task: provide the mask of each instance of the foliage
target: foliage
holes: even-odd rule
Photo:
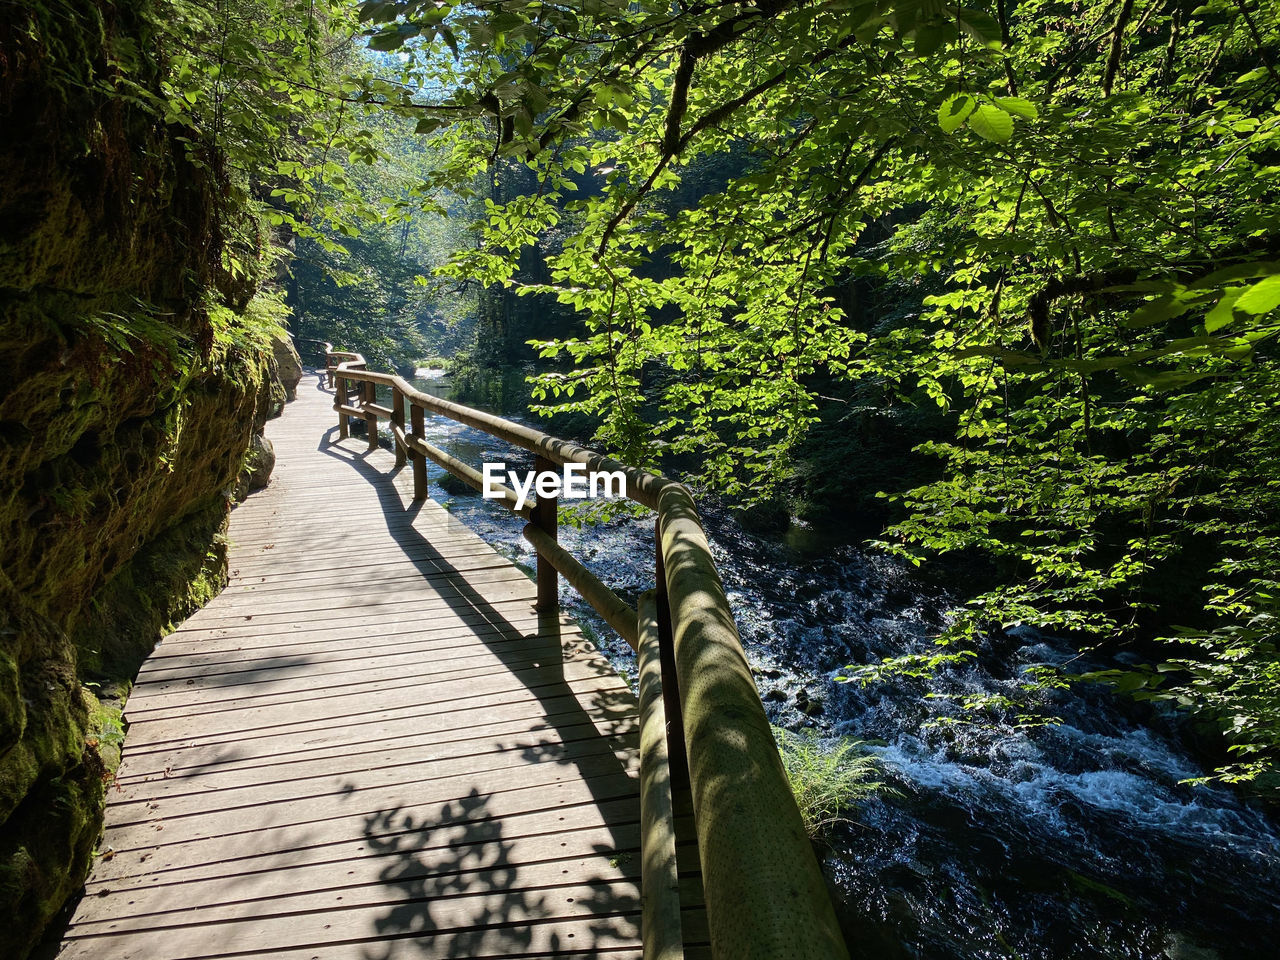
[[[121,152],[125,145],[145,152],[155,164],[166,164],[176,146],[185,162],[179,185],[142,177],[125,188],[139,201],[169,201],[191,237],[183,242],[208,250],[211,263],[183,295],[213,297],[216,336],[240,336],[235,319],[260,287],[282,276],[281,250],[300,237],[334,257],[345,253],[340,238],[357,236],[359,224],[381,216],[350,171],[381,158],[352,74],[371,67],[356,51],[354,15],[350,4],[309,0],[147,0],[126,6],[79,3],[32,4],[15,14],[17,33],[27,45],[14,51],[15,64],[47,56],[38,67],[69,112],[88,97],[100,103],[88,141],[75,144],[87,156],[97,156],[105,177],[118,177],[129,166]],[[138,304],[138,316],[100,312],[83,320],[118,356],[140,352],[181,367],[212,345],[174,339],[185,320],[175,322],[171,304]],[[189,192],[200,193],[192,210]]]
[[[369,131],[360,123],[361,111],[346,70],[354,57],[351,5],[331,0],[155,0],[154,13],[170,68],[158,97],[128,83],[128,73],[117,83],[122,95],[135,94],[184,133],[190,156],[217,176],[227,210],[260,209],[267,224],[310,239],[330,250],[341,249],[334,236],[355,236],[359,221],[375,215],[351,183],[342,160],[372,163],[379,157]],[[231,274],[249,269],[232,246],[226,266]],[[245,247],[255,247],[252,237],[233,237]]]
[[[882,542],[911,561],[957,550],[993,558],[1000,582],[959,610],[937,656],[960,656],[993,628],[1023,624],[1115,650],[1135,644],[1166,667],[1141,688],[1219,721],[1241,763],[1222,768],[1225,778],[1253,777],[1280,757],[1279,708],[1262,694],[1275,672],[1272,596],[1277,538],[1275,309],[1280,299],[1280,238],[1276,233],[1278,7],[1238,0],[1071,4],[1046,0],[963,7],[917,0],[771,0],[752,6],[603,1],[576,8],[503,0],[475,3],[388,0],[360,5],[375,48],[403,53],[418,127],[458,138],[453,165],[439,174],[461,184],[496,160],[525,165],[539,188],[501,202],[486,201],[481,244],[456,256],[449,275],[563,302],[583,315],[583,333],[542,341],[541,353],[567,362],[537,381],[544,400],[601,419],[596,439],[633,460],[696,453],[700,479],[736,495],[761,496],[789,475],[797,447],[818,416],[815,382],[854,379],[954,412],[954,435],[920,448],[943,465],[943,477],[900,494],[908,516]],[[908,323],[855,322],[841,295],[861,278],[896,285],[917,304]],[[733,158],[723,185],[691,206],[679,187],[702,159]],[[521,279],[519,260],[574,217],[543,283]]]
[[[384,115],[369,118],[367,129],[383,161],[372,167],[360,161],[343,163],[349,182],[370,209],[379,209],[379,219],[363,224],[357,237],[343,238],[339,248],[328,247],[304,236],[298,241],[289,288],[290,301],[297,314],[296,333],[309,338],[339,343],[358,351],[380,368],[400,368],[404,360],[431,351],[455,351],[471,328],[463,319],[473,311],[473,299],[429,278],[435,267],[445,262],[453,250],[465,242],[465,201],[444,195],[423,185],[431,169],[441,161],[442,148],[412,133],[400,117]]]
[[[847,814],[858,801],[887,787],[876,778],[880,773],[880,763],[874,755],[859,752],[862,743],[845,738],[825,742],[815,730],[805,730],[798,733],[775,727],[774,732],[786,772],[809,837],[816,839],[835,823],[848,822]]]
[[[258,291],[239,313],[215,302],[209,302],[207,306],[213,326],[214,347],[219,355],[237,349],[246,354],[258,351],[270,351],[272,342],[284,328],[290,311],[284,302],[284,292],[274,288],[265,288]]]

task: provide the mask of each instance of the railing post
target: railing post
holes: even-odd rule
[[[368,439],[368,449],[372,451],[378,447],[378,418],[376,413],[368,408],[376,403],[376,384],[371,381],[363,381],[361,385],[362,403],[367,411],[364,417]]]
[[[414,484],[414,500],[425,500],[428,496],[428,482],[425,458],[421,452],[411,448],[409,452],[409,458],[412,465]],[[425,440],[424,420],[424,412],[422,407],[415,403],[410,402],[411,436],[421,440]]]
[[[394,444],[397,468],[403,467],[406,462],[405,450],[399,439],[404,432],[405,423],[404,406],[404,397],[398,388],[392,385],[392,416]]]
[[[676,668],[671,616],[662,548],[661,519],[659,515],[655,520],[655,610],[661,670],[661,687],[667,724],[668,754],[672,780],[673,791],[688,789],[688,765],[678,678]]]
[[[334,384],[335,393],[334,398],[334,406],[338,413],[339,439],[345,439],[349,436],[348,415],[341,409],[347,403],[347,381],[340,373],[332,372],[331,377]]]
[[[535,607],[538,611],[554,613],[559,611],[558,596],[558,574],[551,562],[539,553],[537,560],[537,599]],[[558,498],[537,496],[530,521],[551,538],[558,539]],[[535,477],[556,467],[552,462],[538,455],[535,459]]]

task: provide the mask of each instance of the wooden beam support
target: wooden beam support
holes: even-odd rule
[[[406,464],[405,423],[405,397],[399,390],[392,388],[392,407],[390,417],[395,444],[396,467],[401,468]]]
[[[672,791],[672,773],[668,755],[668,726],[664,703],[658,607],[655,592],[651,590],[641,595],[638,606],[638,686],[640,741],[641,886],[643,955],[646,960],[683,960],[684,956]]]
[[[537,549],[540,572],[545,562],[554,572],[558,571],[633,649],[637,649],[636,612],[606,586],[552,538],[531,522],[523,529],[523,535]]]
[[[416,446],[411,444],[409,450],[409,457],[412,465],[414,485],[414,500],[426,500],[429,496],[428,481],[425,459],[421,451]],[[424,419],[424,411],[419,405],[411,403],[410,410],[411,420],[412,440],[425,442]]]
[[[559,611],[558,592],[558,575],[554,564],[539,549],[537,563],[537,599],[535,608],[541,612],[555,613]],[[552,541],[558,540],[558,496],[546,497],[538,496],[532,513],[532,523]],[[554,470],[555,464],[539,454],[535,459],[535,475]]]

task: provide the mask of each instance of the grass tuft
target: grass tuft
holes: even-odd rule
[[[815,840],[836,823],[849,822],[848,814],[858,802],[874,793],[889,790],[880,778],[883,769],[880,760],[872,755],[860,752],[864,742],[845,738],[825,740],[815,730],[806,730],[798,733],[775,727],[774,732],[785,768],[808,835]]]

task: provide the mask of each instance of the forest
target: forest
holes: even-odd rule
[[[165,129],[174,154],[157,167],[201,182],[216,265],[196,280],[209,328],[192,332],[157,295],[96,315],[86,331],[186,385],[201,362],[227,376],[262,328],[284,326],[310,366],[320,342],[364,354],[372,369],[439,379],[451,396],[676,478],[707,500],[707,530],[853,956],[900,958],[1264,958],[1280,939],[1280,148],[1280,5],[1264,0],[733,0],[140,0],[129,2],[6,3],[1,68],[51,85],[49,116],[77,117],[86,96],[101,104],[65,156],[92,155],[97,137],[130,136],[126,114]],[[619,505],[563,519],[599,538],[596,566],[630,590],[628,539],[643,522]],[[461,491],[450,509],[496,543],[519,534]],[[602,623],[599,642],[625,675],[635,664]],[[15,200],[0,219],[7,257],[21,212]],[[24,88],[7,78],[0,90],[7,111]]]

